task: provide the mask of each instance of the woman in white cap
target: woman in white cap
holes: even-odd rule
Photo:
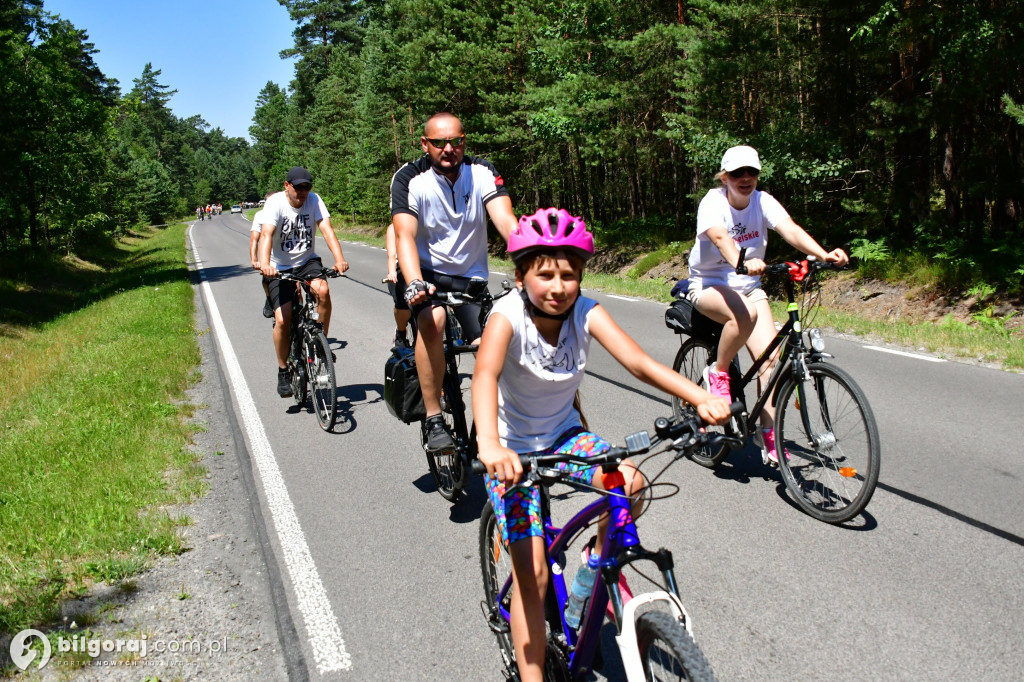
[[[773,196],[756,188],[761,165],[757,151],[749,146],[733,146],[724,153],[717,178],[723,185],[709,191],[699,205],[697,219],[697,238],[689,256],[690,284],[687,296],[704,315],[724,325],[715,365],[705,369],[705,385],[712,394],[731,400],[727,367],[744,344],[753,358],[759,357],[777,334],[766,294],[760,287],[760,275],[764,272],[768,230],[774,230],[789,244],[803,253],[843,265],[848,262],[848,255],[840,249],[828,252],[796,222]],[[773,430],[774,409],[767,404],[761,415],[761,429],[765,455],[769,461],[778,463]],[[740,276],[735,272],[740,248],[747,248],[744,263],[749,274]],[[762,376],[768,376],[771,366],[762,369]]]

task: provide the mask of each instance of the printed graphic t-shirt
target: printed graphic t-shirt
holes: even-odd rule
[[[310,191],[304,204],[298,210],[290,205],[285,192],[279,192],[268,199],[263,209],[263,224],[274,224],[275,228],[271,251],[271,264],[279,270],[290,270],[305,264],[308,260],[318,256],[315,252],[315,238],[318,224],[330,215],[319,195]]]
[[[745,259],[756,258],[764,260],[767,246],[767,230],[773,230],[790,216],[777,200],[768,193],[756,189],[752,194],[748,206],[741,210],[734,209],[728,202],[725,187],[709,190],[699,205],[697,220],[697,238],[689,256],[690,285],[704,288],[717,285],[726,285],[738,291],[746,291],[757,286],[761,278],[747,275],[737,275],[733,266],[728,263],[706,233],[709,228],[723,225],[738,248],[747,248]]]

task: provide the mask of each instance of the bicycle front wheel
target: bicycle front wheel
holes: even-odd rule
[[[858,515],[871,499],[879,476],[881,452],[876,422],[865,395],[849,374],[830,364],[819,362],[807,365],[808,379],[798,383],[791,378],[780,388],[775,424],[776,448],[780,451],[779,466],[785,485],[799,506],[811,516],[827,523],[842,523]]]
[[[703,653],[682,624],[666,612],[651,611],[640,617],[637,622],[637,640],[645,677],[649,681],[681,680],[694,681],[713,681],[715,677]]]
[[[684,341],[676,355],[673,364],[673,369],[699,386],[706,389],[703,373],[705,368],[715,361],[717,352],[710,344],[694,337],[690,337]],[[690,458],[697,463],[708,468],[715,468],[725,459],[729,452],[727,446],[710,447],[705,444],[689,453]],[[673,416],[677,418],[681,416],[685,402],[673,395],[672,400]],[[708,426],[707,432],[723,432],[723,427]]]
[[[326,431],[330,431],[335,423],[337,414],[337,391],[335,369],[328,341],[323,332],[307,332],[306,339],[306,364],[310,398],[321,428]]]
[[[512,564],[508,547],[502,537],[495,512],[489,501],[484,508],[480,523],[479,545],[484,591],[484,610],[488,620],[488,626],[496,637],[504,665],[510,673],[517,673],[516,658],[508,622],[501,615],[502,609],[507,613],[510,608],[512,587],[499,603],[498,595],[512,573]]]
[[[454,501],[465,487],[468,477],[468,467],[465,460],[464,451],[467,446],[464,428],[459,430],[454,414],[457,410],[463,415],[464,405],[458,380],[446,373],[442,383],[442,413],[447,428],[455,443],[455,448],[427,454],[429,469],[440,495],[448,501]]]

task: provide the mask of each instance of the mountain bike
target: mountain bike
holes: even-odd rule
[[[607,613],[616,628],[615,638],[628,680],[714,680],[712,669],[693,638],[692,622],[678,594],[672,552],[663,548],[653,552],[643,548],[631,509],[633,502],[624,492],[625,481],[617,467],[625,457],[650,453],[638,469],[656,456],[672,450],[676,455],[645,486],[643,494],[650,500],[667,498],[678,492],[678,485],[656,481],[673,463],[697,446],[725,447],[738,444],[739,438],[725,433],[708,433],[690,407],[671,419],[661,418],[655,422],[655,440],[645,430],[625,437],[625,445],[588,458],[564,453],[520,456],[526,477],[525,484],[540,486],[540,508],[550,576],[545,605],[547,636],[544,678],[546,682],[580,681],[601,664],[600,633]],[[512,565],[508,547],[502,537],[492,505],[489,501],[481,518],[479,545],[485,598],[482,607],[488,626],[496,636],[508,680],[519,680],[510,626]],[[604,548],[600,548],[600,569],[577,631],[566,623],[564,612],[569,595],[566,549],[606,514],[610,520]],[[551,522],[550,487],[568,477],[568,472],[553,467],[556,463],[573,461],[582,462],[604,469],[602,496],[579,511],[560,529]],[[634,596],[622,572],[625,567],[640,562],[652,562],[662,575],[658,590]],[[656,496],[655,489],[661,486],[671,486],[676,491]],[[481,461],[472,462],[473,473],[486,473]],[[741,413],[743,405],[733,404],[733,415]]]
[[[337,415],[337,389],[334,359],[318,313],[316,296],[312,290],[308,280],[295,277],[287,273],[278,273],[277,279],[296,283],[296,298],[293,302],[291,321],[291,344],[286,365],[291,377],[292,395],[296,405],[304,406],[308,397],[322,430],[330,432],[334,425]],[[325,268],[318,277],[333,278],[343,276],[335,270]]]
[[[764,451],[757,420],[769,399],[776,410],[774,425],[777,452],[779,469],[787,490],[802,510],[818,520],[833,524],[846,522],[861,513],[875,492],[881,464],[881,446],[875,418],[864,392],[847,372],[829,362],[821,330],[810,327],[820,299],[820,273],[839,268],[833,264],[807,260],[767,265],[765,275],[782,280],[787,298],[788,319],[766,349],[744,374],[736,357],[728,370],[733,398],[746,403],[744,389],[755,380],[781,347],[777,363],[762,388],[744,424],[737,421],[716,429],[748,439],[752,434]],[[684,299],[675,301],[666,313],[666,325],[681,336],[681,344],[672,368],[706,389],[703,370],[716,360],[722,326],[698,312],[692,303]],[[691,452],[691,460],[712,469],[723,461],[731,449],[725,445],[704,445]],[[673,412],[678,415],[683,408],[682,401],[673,398]],[[743,248],[736,271],[745,275]],[[798,286],[801,294],[799,304],[796,299]]]

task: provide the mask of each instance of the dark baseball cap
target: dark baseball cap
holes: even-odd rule
[[[298,166],[290,169],[285,181],[292,185],[296,185],[305,183],[312,184],[312,178],[309,172],[304,167]]]

